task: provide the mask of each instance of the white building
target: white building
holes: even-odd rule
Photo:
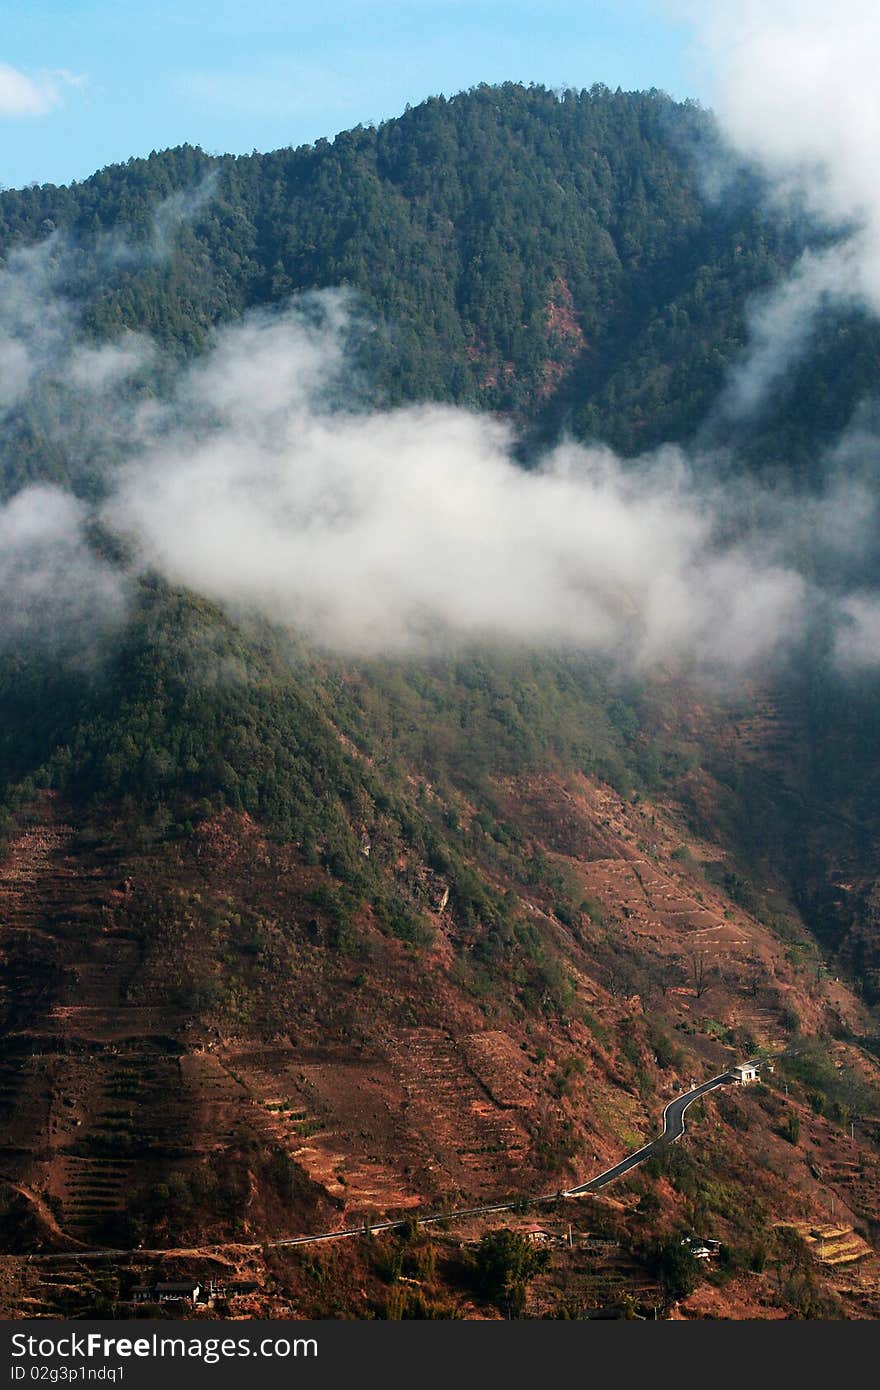
[[[680,1243],[689,1250],[690,1254],[696,1259],[703,1261],[709,1261],[717,1254],[717,1250],[710,1248],[709,1244],[705,1243],[698,1238],[694,1237],[684,1237]],[[716,1246],[720,1242],[713,1242]]]
[[[753,1061],[749,1061],[737,1064],[732,1069],[732,1074],[735,1081],[739,1084],[746,1084],[759,1080],[758,1064]]]

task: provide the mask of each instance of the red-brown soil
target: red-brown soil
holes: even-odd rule
[[[0,980],[5,1048],[0,1077],[0,1170],[6,1198],[4,1311],[51,1312],[51,1283],[14,1257],[124,1241],[133,1209],[147,1222],[143,1244],[234,1251],[235,1269],[257,1271],[264,1311],[282,1315],[257,1248],[266,1237],[328,1229],[376,1217],[561,1187],[604,1166],[655,1132],[664,1101],[684,1084],[729,1064],[746,1045],[782,1049],[795,1021],[804,1035],[837,1033],[839,1062],[877,1084],[878,1066],[844,1037],[869,1031],[864,1006],[844,983],[803,963],[813,943],[788,903],[787,938],[732,900],[699,867],[725,859],[707,815],[699,838],[674,805],[632,803],[594,779],[520,778],[497,789],[508,817],[585,902],[576,924],[558,917],[551,888],[517,889],[522,910],[567,963],[574,993],[569,1013],[530,1012],[514,999],[485,998],[464,987],[456,965],[463,943],[436,876],[408,860],[410,880],[421,875],[437,932],[435,946],[416,949],[383,933],[366,913],[358,927],[368,947],[356,960],[330,948],[311,897],[327,877],[290,847],[268,841],[249,817],[228,813],[202,823],[187,840],[131,847],[112,822],[82,834],[70,809],[46,794],[0,870]],[[837,1218],[871,1236],[880,1223],[877,1126],[859,1122],[855,1141],[773,1076],[769,1086],[704,1102],[679,1149],[698,1159],[697,1188],[710,1193],[705,1219],[719,1240],[743,1240],[735,1205],[753,1202],[762,1222],[827,1220],[833,1196]],[[681,1305],[692,1316],[777,1316],[785,1300],[757,1291],[762,1275],[741,1273]],[[647,1231],[687,1220],[697,1198],[663,1178],[636,1173],[621,1189],[625,1216],[652,1183],[661,1201]],[[874,1305],[872,1255],[857,1290],[840,1291],[850,1274],[817,1265],[816,1279],[842,1299],[839,1315],[864,1316]],[[533,1311],[569,1294],[589,1299],[560,1252]],[[641,1297],[644,1269],[626,1252],[620,1270],[598,1281],[605,1298],[617,1286]],[[660,1065],[648,1041],[652,1025],[665,1031],[676,1053]],[[201,1184],[175,1209],[173,1189],[201,1174]],[[713,789],[706,779],[688,794],[710,804]],[[780,1133],[796,1110],[801,1132],[792,1139]]]

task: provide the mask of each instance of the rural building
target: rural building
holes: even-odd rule
[[[190,1280],[179,1282],[161,1282],[156,1284],[155,1289],[156,1301],[165,1303],[180,1302],[186,1302],[195,1303],[198,1298],[201,1286],[196,1282]]]
[[[689,1251],[694,1258],[703,1261],[709,1261],[717,1255],[720,1242],[714,1241],[710,1242],[698,1237],[684,1237],[681,1242]]]
[[[553,1242],[554,1238],[553,1234],[545,1229],[537,1226],[527,1228],[522,1232],[532,1244],[539,1245],[545,1245]]]
[[[739,1084],[747,1084],[759,1080],[758,1064],[752,1061],[736,1064],[731,1071],[735,1081]]]

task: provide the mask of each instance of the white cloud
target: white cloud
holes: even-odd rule
[[[609,451],[562,445],[535,471],[524,471],[512,458],[510,430],[493,418],[438,405],[362,413],[325,409],[323,395],[345,372],[339,299],[333,297],[278,316],[258,316],[220,333],[210,357],[187,372],[155,435],[115,483],[102,520],[126,533],[140,563],[236,609],[248,609],[308,633],[321,644],[352,651],[414,651],[470,640],[564,646],[597,652],[626,664],[683,663],[732,670],[762,662],[798,634],[802,622],[805,585],[798,573],[747,548],[715,543],[716,510],[690,486],[686,460],[672,448],[626,472]],[[318,303],[326,305],[324,322],[314,322]]]
[[[66,89],[83,85],[83,78],[65,70],[43,71],[29,75],[5,63],[0,63],[0,117],[25,117],[46,115],[62,104]]]
[[[33,247],[14,247],[0,273],[0,428],[7,417],[35,388],[71,391],[81,398],[103,396],[103,412],[89,421],[91,436],[108,424],[114,391],[121,399],[126,381],[147,367],[153,355],[153,343],[134,333],[123,334],[114,342],[95,346],[82,341],[78,315],[64,297],[61,289],[70,250],[62,235],[54,233]],[[117,240],[107,236],[94,247],[105,265],[112,266],[120,257]],[[153,252],[149,246],[138,253],[143,260]],[[125,247],[127,260],[135,259],[132,250]],[[61,428],[73,428],[70,419]]]
[[[850,596],[842,600],[839,606],[840,625],[837,632],[835,647],[838,662],[845,669],[854,670],[880,667],[880,597],[870,592]]]
[[[0,648],[23,641],[82,658],[95,636],[122,619],[126,605],[126,583],[119,571],[98,557],[85,541],[89,510],[67,492],[46,485],[24,489],[0,508]]]
[[[718,407],[726,415],[735,418],[748,417],[760,409],[774,388],[804,352],[823,312],[832,306],[863,306],[868,296],[863,273],[861,236],[854,237],[818,252],[807,250],[797,261],[790,275],[772,291],[755,299],[749,309],[749,348],[744,358],[733,368]]]
[[[726,404],[746,410],[760,406],[777,379],[803,350],[824,306],[858,304],[880,314],[880,183],[876,175],[880,130],[880,6],[869,0],[730,0],[722,6],[695,0],[671,0],[675,11],[691,19],[699,49],[714,76],[713,104],[727,138],[742,157],[764,168],[777,199],[801,209],[816,225],[840,233],[844,240],[828,253],[804,256],[790,280],[758,307],[753,323],[754,347]]]
[[[880,101],[876,78],[880,56],[880,9],[870,0],[734,0],[723,6],[701,6],[695,11],[705,49],[717,72],[715,103],[728,135],[742,152],[759,161],[777,178],[783,191],[801,193],[816,216],[829,223],[843,223],[853,218],[876,227],[880,220],[880,193],[873,172],[880,135]]]
[[[92,397],[101,396],[128,382],[131,378],[144,372],[156,355],[152,343],[140,335],[125,333],[114,342],[93,346],[79,345],[70,355],[64,367],[66,380],[76,391]]]
[[[813,597],[798,563],[822,547],[837,575],[864,561],[876,530],[865,502],[872,438],[867,418],[831,462],[835,486],[809,510],[744,483],[711,489],[712,459],[692,460],[673,447],[624,468],[609,450],[563,443],[530,472],[517,465],[511,429],[493,417],[433,404],[388,411],[357,409],[347,352],[348,300],[337,292],[304,296],[280,312],[254,314],[216,333],[207,353],[170,373],[150,343],[133,334],[100,346],[82,340],[77,314],[60,293],[70,246],[56,233],[37,247],[15,252],[0,272],[0,355],[9,365],[7,415],[0,409],[0,442],[16,460],[16,407],[24,404],[73,476],[85,460],[91,485],[103,466],[106,495],[98,517],[130,542],[130,575],[152,569],[239,612],[250,610],[344,652],[424,652],[472,641],[572,648],[601,655],[630,668],[664,667],[734,675],[773,661],[801,637]],[[83,632],[103,629],[125,610],[127,582],[93,553],[87,508],[58,489],[32,488],[19,493],[0,514],[0,628],[9,640],[30,637],[61,647]],[[137,253],[112,237],[94,244],[100,270],[159,255],[192,200],[167,206],[151,243]],[[880,604],[862,577],[833,602],[844,636],[839,659],[852,663],[845,641],[870,623],[845,598]],[[153,371],[174,383],[168,396],[154,392]]]

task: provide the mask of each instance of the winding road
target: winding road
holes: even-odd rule
[[[663,1113],[663,1129],[657,1137],[600,1174],[573,1188],[528,1198],[531,1203],[549,1203],[559,1199],[580,1196],[594,1192],[650,1158],[681,1137],[685,1133],[684,1113],[691,1104],[710,1091],[734,1081],[734,1075],[729,1071],[720,1074],[672,1099],[666,1106]],[[521,1204],[522,1198],[415,1218],[420,1226],[473,1216],[485,1215],[514,1209]],[[300,1236],[267,1242],[270,1246],[285,1246],[306,1244],[329,1239],[364,1234],[365,1227],[361,1225],[336,1232],[307,1236]],[[407,1222],[399,1220],[372,1223],[370,1230],[376,1232],[402,1228]]]
[[[409,1219],[414,1219],[420,1227],[519,1209],[523,1203],[540,1204],[556,1202],[560,1198],[583,1196],[596,1191],[661,1151],[685,1133],[684,1114],[688,1107],[708,1092],[735,1081],[734,1073],[727,1071],[671,1099],[664,1108],[662,1132],[654,1139],[603,1172],[575,1187],[535,1196],[525,1195],[503,1201],[431,1214],[364,1224],[322,1233],[284,1237],[260,1242],[248,1247],[254,1249],[288,1247],[362,1236],[368,1232],[379,1232],[406,1228]],[[87,1260],[136,1255],[140,1256],[197,1255],[223,1247],[201,1247],[193,1250],[143,1249],[133,1250],[87,1250],[28,1256],[30,1260],[52,1261],[74,1258]]]
[[[661,1151],[669,1144],[681,1137],[685,1131],[684,1112],[696,1100],[713,1089],[733,1082],[735,1078],[731,1072],[725,1072],[676,1097],[668,1103],[663,1112],[663,1129],[660,1135],[607,1170],[582,1184],[562,1192],[562,1197],[573,1197],[594,1192]]]

